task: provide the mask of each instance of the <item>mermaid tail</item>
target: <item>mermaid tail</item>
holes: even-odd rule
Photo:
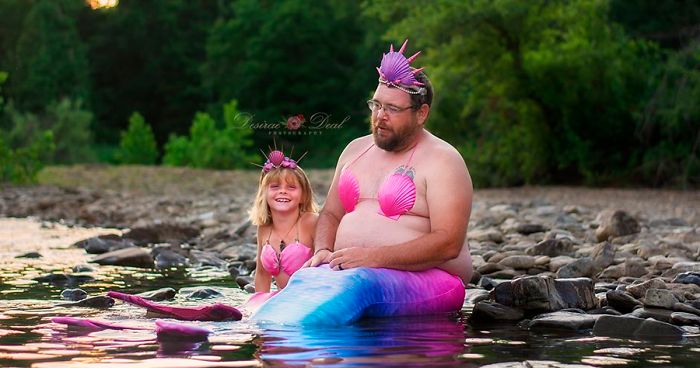
[[[291,277],[286,287],[273,298],[262,304],[252,318],[258,321],[294,325],[346,325],[354,322],[363,317],[383,317],[413,315],[438,314],[459,311],[463,305],[465,293],[464,285],[459,278],[439,269],[414,272],[380,268],[356,268],[340,271],[333,271],[326,265],[319,267],[302,268]]]
[[[258,292],[254,293],[242,307],[242,308],[251,313],[255,313],[260,307],[262,305],[271,298],[276,295],[280,291],[275,291],[271,292]]]
[[[175,319],[190,321],[210,321],[239,320],[242,318],[242,314],[237,308],[218,303],[211,305],[192,307],[182,307],[163,305],[150,301],[138,296],[113,291],[109,291],[107,295],[113,298],[121,300],[128,303],[142,307],[150,311]]]
[[[77,327],[94,331],[99,331],[107,329],[126,330],[154,330],[153,328],[123,325],[115,323],[94,319],[67,317],[54,317],[50,320],[55,323],[64,324],[68,326]],[[177,336],[181,338],[191,338],[198,339],[205,338],[211,333],[208,329],[158,320],[155,320],[155,332],[160,336]]]

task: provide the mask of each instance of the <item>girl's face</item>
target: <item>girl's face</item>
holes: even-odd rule
[[[270,210],[280,212],[297,211],[299,210],[302,197],[301,185],[296,178],[292,176],[288,176],[287,178],[281,178],[277,181],[271,181],[267,188],[267,203],[270,209]]]

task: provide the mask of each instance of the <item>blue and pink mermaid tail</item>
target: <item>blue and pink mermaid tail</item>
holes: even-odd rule
[[[459,278],[439,269],[414,272],[380,268],[357,268],[335,272],[325,265],[320,267],[301,269],[291,277],[287,287],[261,305],[252,317],[256,321],[282,324],[301,325],[344,325],[349,324],[363,317],[383,317],[448,313],[459,311],[463,305],[465,293],[464,285]]]

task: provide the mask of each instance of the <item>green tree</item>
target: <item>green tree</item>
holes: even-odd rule
[[[158,156],[157,145],[151,128],[140,113],[134,112],[129,119],[129,127],[127,131],[121,133],[120,147],[116,154],[118,162],[125,164],[138,164],[151,165],[155,164]]]
[[[7,111],[12,126],[8,134],[8,140],[11,147],[18,148],[31,146],[34,142],[40,140],[46,131],[50,131],[55,142],[55,149],[44,160],[50,163],[68,164],[94,161],[95,156],[92,150],[92,135],[91,131],[92,113],[83,109],[81,103],[68,99],[64,99],[59,102],[50,103],[45,112],[37,114],[29,112],[20,112],[9,104]]]
[[[35,182],[38,172],[44,167],[44,162],[43,157],[50,155],[54,148],[53,141],[53,135],[49,130],[36,135],[37,139],[29,145],[25,147],[14,149],[10,148],[2,135],[0,135],[0,183],[5,182],[9,182],[19,184],[23,184]]]
[[[21,110],[39,112],[52,102],[67,98],[90,103],[89,66],[85,47],[78,34],[76,23],[76,15],[85,4],[70,0],[38,0],[32,6],[23,23],[21,33],[17,41],[15,60],[16,64],[8,88],[15,104]]]
[[[291,143],[314,148],[306,162],[332,166],[344,146],[350,139],[366,133],[367,109],[364,103],[370,90],[376,85],[376,73],[373,68],[381,55],[378,43],[379,32],[374,32],[380,25],[360,16],[359,5],[354,2],[335,0],[321,0],[311,6],[304,0],[288,0],[276,3],[259,0],[239,0],[231,2],[220,10],[221,16],[212,27],[206,45],[207,58],[202,68],[202,84],[209,100],[216,105],[237,98],[242,110],[250,114],[254,123],[276,123],[298,113],[309,117],[318,112],[330,114],[332,122],[339,122],[350,115],[350,120],[342,129],[324,131],[322,136],[282,136],[276,140],[287,147]],[[256,130],[256,142],[262,146],[273,143],[270,131]]]
[[[381,0],[365,6],[366,14],[394,24],[388,33],[389,38],[398,41],[406,37],[414,39],[414,47],[425,51],[419,60],[435,83],[437,100],[430,123],[435,131],[458,147],[469,164],[477,185],[506,185],[550,181],[565,182],[608,183],[624,178],[631,163],[627,160],[635,151],[634,112],[642,108],[648,90],[647,77],[658,58],[656,48],[649,42],[630,40],[620,28],[609,20],[607,2],[602,0],[548,1],[489,0],[449,1],[428,2],[421,7]]]
[[[237,102],[234,100],[225,105],[223,113],[224,121],[221,127],[217,127],[217,122],[207,113],[197,113],[192,124],[189,137],[180,137],[173,134],[165,146],[164,164],[172,166],[188,166],[202,168],[226,169],[247,168],[251,163],[256,161],[256,156],[247,152],[251,149],[253,142],[251,138],[252,131],[240,121],[240,116],[237,106]]]

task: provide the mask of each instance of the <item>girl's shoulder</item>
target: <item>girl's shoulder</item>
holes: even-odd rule
[[[309,226],[315,226],[316,223],[319,217],[319,214],[315,212],[306,212],[302,214],[301,220],[302,224]]]

